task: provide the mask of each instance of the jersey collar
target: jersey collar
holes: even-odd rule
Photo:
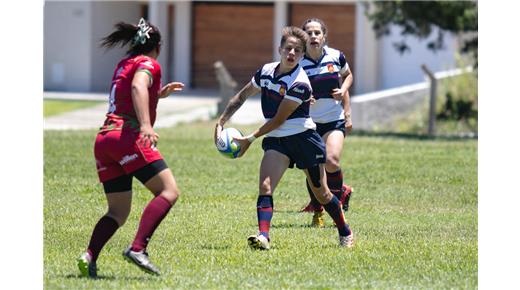
[[[321,62],[327,53],[325,49],[325,47],[322,48],[322,53],[320,58],[316,61],[310,57],[306,54],[305,53],[304,58],[310,61],[315,64],[317,64],[321,63]]]
[[[285,73],[281,74],[280,74],[277,76],[275,76],[275,73],[278,68],[279,68],[280,64],[280,61],[273,71],[273,78],[276,79],[280,79],[285,76],[288,75],[290,75],[296,71],[300,66],[299,62],[293,69]]]

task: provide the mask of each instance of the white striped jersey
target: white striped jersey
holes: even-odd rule
[[[300,104],[281,126],[265,135],[269,137],[282,137],[297,134],[307,130],[316,128],[315,124],[310,117],[309,113],[310,99],[312,92],[311,86],[308,77],[300,65],[296,65],[294,69],[286,73],[274,76],[275,71],[281,62],[274,62],[263,65],[256,73],[251,81],[254,87],[261,89],[261,104],[264,117],[267,121],[274,117],[278,110],[280,104],[284,98],[296,102]]]
[[[349,68],[345,56],[341,51],[325,46],[323,55],[317,62],[305,55],[300,62],[300,64],[307,74],[311,83],[313,91],[313,95],[316,101],[310,108],[310,114],[314,122],[321,123],[326,123],[339,120],[344,119],[344,114],[343,107],[340,101],[335,100],[332,96],[332,90],[341,87],[341,74],[344,74]]]

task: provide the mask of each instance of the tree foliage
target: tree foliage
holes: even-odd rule
[[[428,48],[435,51],[444,47],[444,32],[450,32],[461,35],[464,39],[464,43],[461,49],[463,53],[472,53],[476,64],[477,64],[478,32],[478,10],[476,1],[382,1],[380,2],[367,2],[367,16],[372,23],[375,32],[378,37],[389,34],[391,25],[401,27],[401,36],[414,35],[423,39],[427,38],[434,31],[434,27],[437,27],[437,35],[435,39],[427,43]],[[398,43],[393,44],[402,54],[410,49],[404,39]]]

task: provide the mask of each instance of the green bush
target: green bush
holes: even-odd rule
[[[454,121],[461,121],[470,127],[475,132],[478,120],[478,75],[477,70],[457,76],[445,79],[440,82],[440,87],[437,105],[437,120]],[[459,60],[459,67],[466,67],[463,61]]]

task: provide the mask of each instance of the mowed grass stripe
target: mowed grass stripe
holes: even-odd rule
[[[43,102],[43,110],[44,108],[43,116],[48,117],[75,110],[81,109],[102,104],[106,102],[100,101],[94,101],[72,100],[61,100],[45,99]]]

